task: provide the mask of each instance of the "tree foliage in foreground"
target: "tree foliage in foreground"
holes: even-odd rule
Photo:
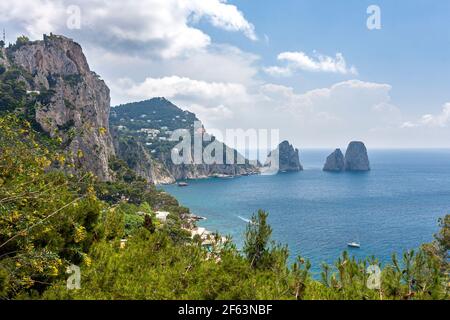
[[[425,245],[418,250],[404,253],[400,258],[393,256],[391,264],[383,266],[374,258],[359,261],[345,253],[332,265],[323,265],[321,279],[314,279],[310,273],[311,263],[299,256],[293,265],[288,265],[288,248],[272,241],[267,212],[261,211],[255,214],[247,228],[245,245],[242,253],[230,242],[216,244],[207,249],[196,239],[190,239],[180,215],[189,211],[181,206],[170,196],[144,184],[129,172],[123,163],[115,162],[114,166],[118,179],[111,183],[99,183],[89,174],[66,175],[62,169],[68,165],[63,154],[54,151],[28,123],[14,115],[3,115],[0,119],[0,298],[11,299],[265,299],[448,299],[448,260],[450,215],[440,221],[441,229],[433,243]],[[81,266],[81,290],[67,290],[65,269],[70,263]],[[381,267],[380,287],[373,289],[368,287],[371,276],[367,269],[369,265]],[[154,211],[162,209],[171,213],[167,224],[157,223]],[[120,247],[123,238],[128,239],[126,247]]]
[[[293,266],[288,266],[285,258],[285,248],[280,246],[271,246],[269,240],[264,247],[260,247],[258,241],[252,241],[263,253],[265,263],[254,264],[253,256],[242,256],[232,243],[217,248],[218,260],[199,245],[178,245],[163,231],[151,233],[141,227],[133,236],[124,250],[115,241],[102,241],[96,244],[91,251],[93,262],[91,266],[82,265],[82,289],[73,291],[67,290],[64,282],[58,283],[45,292],[43,298],[48,299],[223,299],[248,299],[252,300],[265,299],[325,299],[371,300],[384,299],[448,299],[445,274],[440,273],[440,266],[436,258],[427,254],[422,250],[405,253],[401,260],[393,257],[393,262],[382,270],[380,288],[376,290],[369,289],[367,285],[370,275],[366,272],[369,265],[380,265],[374,258],[358,261],[344,253],[336,262],[334,266],[325,266],[321,282],[313,279],[309,271],[311,264],[300,257]],[[265,228],[257,228],[256,224],[263,224],[267,216],[264,212],[260,212],[252,218],[254,225],[247,230],[247,239],[267,235]],[[255,230],[264,231],[259,234]]]
[[[80,177],[68,176],[57,169],[49,170],[53,164],[56,169],[65,163],[64,155],[52,153],[46,146],[42,145],[29,123],[11,115],[0,117],[0,279],[0,292],[3,298],[17,295],[28,289],[40,292],[65,271],[65,266],[68,262],[77,263],[90,260],[87,254],[94,240],[97,221],[103,206],[97,199],[91,185],[92,175],[85,175]]]

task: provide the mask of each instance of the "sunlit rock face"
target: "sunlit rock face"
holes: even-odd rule
[[[24,70],[28,76],[27,81],[27,89],[39,94],[40,103],[35,109],[35,118],[42,130],[51,136],[61,138],[65,148],[82,168],[95,174],[99,179],[108,181],[112,179],[108,164],[110,157],[115,153],[109,129],[110,91],[103,80],[96,74],[90,70],[88,63],[80,45],[72,40],[62,36],[51,35],[44,36],[44,40],[29,42],[6,49],[5,55],[9,58],[8,65]]]

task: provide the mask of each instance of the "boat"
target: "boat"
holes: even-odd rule
[[[349,246],[347,247],[354,248],[359,248],[361,247],[360,243],[355,242],[351,242],[347,244]]]
[[[179,182],[178,185],[180,187],[186,187],[190,185],[186,182]]]

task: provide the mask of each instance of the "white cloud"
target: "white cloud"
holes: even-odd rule
[[[242,31],[250,40],[257,40],[254,26],[246,20],[241,12],[233,5],[227,4],[227,0],[192,0],[187,2],[186,6],[193,12],[196,18],[206,17],[214,26],[230,31]]]
[[[206,107],[201,105],[195,104],[189,105],[189,111],[195,113],[199,119],[200,119],[204,122],[209,123],[218,121],[222,121],[226,119],[232,119],[234,115],[233,111],[229,108],[223,105],[219,105],[215,107]]]
[[[241,32],[251,40],[257,39],[253,26],[234,5],[228,4],[226,0],[134,0],[112,0],[107,2],[100,0],[2,0],[0,4],[0,21],[14,24],[13,31],[19,34],[25,32],[34,38],[40,38],[43,33],[61,33],[68,34],[99,46],[118,51],[133,51],[137,54],[149,54],[166,58],[171,58],[188,53],[193,50],[201,50],[207,48],[212,42],[210,36],[194,26],[202,19],[216,27],[229,31]],[[79,6],[81,10],[81,30],[71,30],[67,29],[66,23],[69,16],[66,10],[71,5]]]
[[[446,103],[443,107],[442,112],[436,115],[428,114],[422,116],[418,121],[414,122],[409,121],[402,124],[401,128],[412,128],[424,126],[426,127],[443,128],[447,127],[450,123],[450,103]]]
[[[129,88],[124,89],[126,93],[130,98],[139,99],[146,99],[154,97],[178,98],[202,100],[208,101],[215,100],[227,101],[231,98],[240,100],[241,101],[245,100],[247,96],[246,89],[243,85],[232,83],[222,83],[199,81],[184,77],[174,76],[161,78],[148,78],[143,82],[139,84],[133,84],[131,80],[122,81],[122,85],[127,84],[132,84]]]
[[[357,70],[354,66],[348,67],[345,58],[341,53],[337,53],[335,57],[326,56],[321,54],[315,54],[315,57],[310,57],[303,52],[283,52],[278,55],[278,60],[286,62],[288,66],[284,67],[273,66],[264,69],[265,72],[271,75],[285,76],[291,75],[294,71],[298,70],[314,72],[321,72],[356,75],[358,74]]]
[[[268,74],[272,76],[280,76],[284,77],[292,75],[292,71],[291,69],[287,67],[272,66],[270,67],[263,68],[263,71]]]

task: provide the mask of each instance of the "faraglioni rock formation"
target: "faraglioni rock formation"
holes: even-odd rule
[[[325,164],[323,170],[329,172],[341,172],[345,170],[345,159],[343,154],[341,150],[340,149],[336,149],[327,159]]]
[[[345,170],[347,171],[360,172],[369,171],[371,170],[370,165],[369,159],[366,147],[363,142],[354,141],[349,144],[346,152],[345,159]]]
[[[299,154],[299,150],[294,148],[288,141],[283,141],[277,148],[268,155],[268,158],[265,164],[265,168],[269,167],[273,170],[274,169],[278,169],[278,172],[296,172],[303,171],[303,167],[300,162]]]

